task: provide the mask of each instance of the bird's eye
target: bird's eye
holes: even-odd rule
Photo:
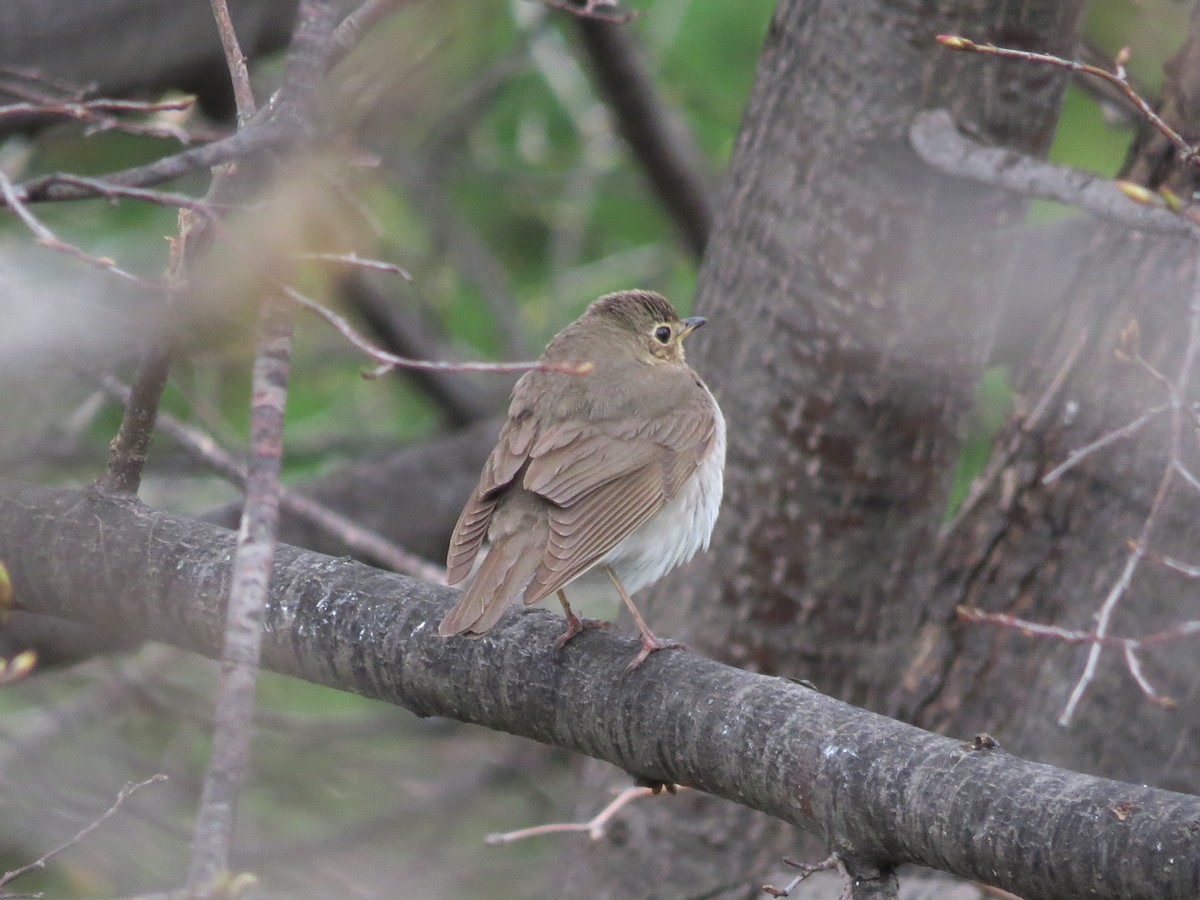
[[[668,344],[672,336],[672,329],[666,325],[660,325],[655,328],[653,334],[654,338],[661,344]]]

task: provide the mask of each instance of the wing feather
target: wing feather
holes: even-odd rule
[[[716,426],[712,400],[703,389],[669,415],[630,427],[628,421],[570,423],[546,431],[531,445],[529,462],[521,485],[556,504],[549,509],[550,535],[541,562],[523,594],[524,603],[535,603],[594,567],[622,540],[644,524],[676,495],[714,446]]]
[[[464,579],[470,572],[480,548],[487,535],[501,492],[514,481],[526,462],[536,433],[536,424],[531,416],[509,418],[502,429],[496,445],[485,463],[479,482],[462,510],[451,537],[447,557],[447,583],[453,585]]]
[[[670,404],[667,412],[637,423],[626,418],[593,420],[582,414],[573,420],[544,427],[528,403],[513,410],[454,529],[447,561],[447,579],[453,585],[467,576],[500,508],[541,497],[526,525],[547,535],[530,542],[491,535],[497,544],[451,614],[443,621],[441,633],[481,633],[491,627],[514,594],[522,589],[525,603],[537,602],[592,568],[626,537],[647,522],[682,488],[714,446],[716,425],[712,398],[698,382],[682,401]],[[511,553],[520,543],[525,549],[519,558]]]
[[[643,524],[661,508],[664,502],[660,467],[653,463],[631,474],[601,486],[570,508],[552,508],[549,515],[550,535],[542,560],[524,594],[524,603],[534,603],[564,586],[594,566],[623,539]]]

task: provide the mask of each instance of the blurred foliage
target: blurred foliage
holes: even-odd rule
[[[344,159],[365,156],[365,167],[344,166],[333,189],[355,246],[333,248],[396,261],[415,275],[411,286],[389,277],[373,279],[399,303],[420,311],[451,357],[506,356],[497,315],[517,318],[532,353],[598,293],[635,285],[661,290],[687,309],[697,270],[615,133],[574,51],[574,22],[529,0],[408,5],[339,68],[328,102],[330,135],[345,138]],[[243,865],[263,875],[263,896],[349,896],[355,883],[370,895],[512,897],[543,896],[551,860],[570,835],[490,849],[481,843],[485,833],[574,815],[565,799],[568,774],[564,757],[492,734],[430,723],[341,694],[265,674],[254,782],[242,807]],[[105,810],[121,784],[159,770],[173,773],[169,786],[153,786],[87,842],[14,886],[55,896],[90,896],[169,887],[187,853],[192,805],[208,747],[212,667],[172,651],[161,661],[153,648],[129,661],[101,661],[0,692],[4,751],[30,757],[0,770],[9,782],[23,771],[32,790],[11,801],[0,836],[0,870],[25,863]],[[289,400],[286,479],[294,481],[439,428],[440,410],[405,377],[361,380],[367,361],[321,321],[300,313]],[[663,97],[681,116],[708,160],[714,185],[728,161],[770,16],[773,0],[727,3],[655,0],[632,25]],[[227,324],[201,336],[175,366],[163,408],[240,449],[247,428],[252,286],[230,279]],[[30,392],[21,426],[30,443],[0,444],[0,456],[21,453],[21,475],[86,483],[101,473],[119,414],[110,406],[91,402],[93,384],[72,374],[50,393],[44,382],[12,388]],[[177,214],[152,204],[91,202],[40,205],[35,212],[62,237],[150,278],[162,273]],[[0,162],[14,179],[56,170],[101,173],[156,159],[165,142],[109,132],[84,137],[79,126],[61,126],[32,141],[15,137],[0,147]],[[1092,4],[1087,33],[1106,54],[1131,44],[1134,75],[1155,90],[1161,61],[1175,51],[1186,21],[1188,5],[1164,0],[1109,0]],[[1054,145],[1054,159],[1111,174],[1123,157],[1130,131],[1112,126],[1090,93],[1072,86]],[[146,500],[170,508],[201,510],[229,497],[160,439],[152,452]],[[1009,411],[1011,391],[1003,370],[992,370],[980,386],[979,424],[961,459],[952,506],[958,503]],[[104,692],[131,667],[146,677],[85,721],[63,725],[53,712]],[[451,245],[466,238],[473,243],[513,304],[507,311],[490,301]],[[0,216],[0,246],[62,269],[81,265],[33,245],[21,223]],[[243,237],[257,251],[285,221],[269,219]],[[276,60],[257,70],[260,98],[280,76]],[[159,860],[142,860],[139,849],[155,835],[168,846]],[[194,175],[171,188],[200,195],[208,180]],[[46,747],[31,740],[48,729],[62,732]]]

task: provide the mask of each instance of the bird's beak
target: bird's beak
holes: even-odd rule
[[[681,341],[693,331],[706,323],[706,317],[692,316],[680,320],[685,327],[680,333],[679,338]]]

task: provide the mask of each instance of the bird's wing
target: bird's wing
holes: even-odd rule
[[[714,446],[716,427],[713,404],[707,393],[700,393],[665,416],[633,426],[626,423],[589,423],[547,430],[534,442],[522,486],[552,501],[549,513],[550,534],[545,553],[522,598],[527,604],[539,601],[596,565],[609,551],[661,509],[677,493]]]
[[[496,445],[485,463],[479,482],[462,510],[451,537],[447,557],[447,584],[454,585],[466,577],[485,538],[501,491],[513,481],[527,461],[536,432],[536,424],[531,417],[525,416],[508,420],[502,429]]]

